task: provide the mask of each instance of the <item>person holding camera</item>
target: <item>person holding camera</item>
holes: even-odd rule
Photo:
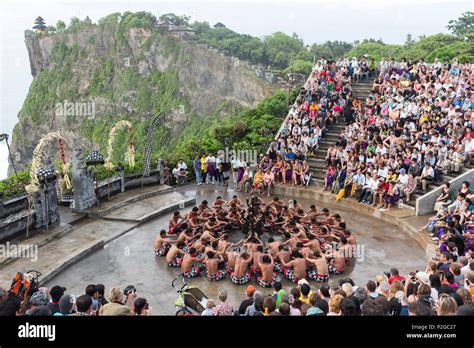
[[[113,287],[109,294],[109,302],[100,308],[99,315],[103,315],[106,316],[111,315],[116,316],[129,315],[133,315],[132,309],[134,301],[137,298],[135,286],[129,286],[122,291],[119,287]]]

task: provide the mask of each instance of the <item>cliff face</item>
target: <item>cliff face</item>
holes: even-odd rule
[[[163,111],[167,114],[164,124],[160,126],[154,139],[154,153],[163,152],[164,148],[178,146],[183,134],[193,133],[187,128],[194,127],[197,131],[211,119],[217,120],[241,107],[252,106],[273,92],[276,86],[256,77],[254,72],[246,65],[205,47],[200,46],[189,39],[182,39],[154,30],[133,28],[118,32],[117,27],[104,25],[92,25],[75,32],[62,32],[50,36],[24,35],[30,61],[31,71],[34,78],[19,115],[19,122],[13,131],[12,152],[16,154],[18,169],[24,169],[31,162],[32,152],[42,135],[58,129],[66,140],[66,156],[71,156],[74,143],[98,147],[105,154],[109,130],[119,119],[128,119],[134,124],[134,141],[137,153],[142,153],[148,125],[156,114]],[[115,143],[119,156],[123,155],[127,143],[125,134],[119,134]],[[57,145],[53,144],[47,151],[52,159],[59,159]]]

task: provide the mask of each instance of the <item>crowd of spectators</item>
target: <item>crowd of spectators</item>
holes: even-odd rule
[[[205,304],[207,308],[199,315],[206,316],[403,316],[444,316],[451,315],[474,316],[474,310],[474,252],[472,249],[464,256],[446,259],[437,263],[430,262],[424,271],[414,271],[402,276],[396,268],[378,275],[364,284],[355,284],[351,278],[343,278],[333,285],[311,286],[304,278],[293,286],[285,288],[279,280],[273,284],[273,293],[257,289],[252,285],[247,286],[241,303],[231,303],[225,290],[219,291],[218,300],[208,299]],[[30,316],[94,316],[121,315],[144,316],[153,314],[146,298],[140,297],[128,287],[124,290],[117,287],[110,288],[106,299],[104,295],[104,285],[91,285],[86,286],[85,293],[77,297],[66,293],[66,288],[59,286],[49,288],[40,288],[24,301],[8,295],[5,290],[0,289],[0,315],[7,316],[23,315]]]
[[[418,62],[406,61],[396,62],[382,59],[368,98],[364,101],[352,99],[344,114],[344,120],[347,124],[335,144],[329,146],[325,160],[327,168],[324,180],[324,189],[334,191],[340,198],[354,196],[359,202],[379,207],[385,211],[402,199],[409,201],[414,193],[426,193],[431,183],[440,184],[444,175],[451,173],[455,175],[460,172],[465,164],[470,162],[474,151],[473,109],[474,97],[471,88],[474,82],[474,70],[472,65],[468,63],[461,64],[456,61],[442,63],[437,60],[432,64],[426,64],[422,58]],[[356,59],[346,60],[337,64],[342,72],[350,75]]]
[[[296,286],[284,289],[281,282],[275,282],[273,289],[273,294],[265,294],[251,285],[246,287],[245,296],[240,305],[233,307],[228,302],[226,315],[255,316],[437,316],[457,315],[468,316],[474,316],[473,298],[474,294],[474,254],[472,250],[468,256],[435,264],[429,263],[425,271],[413,271],[403,277],[396,268],[379,275],[363,284],[357,285],[349,278],[340,279],[334,286],[324,285],[317,287],[313,287],[305,280],[300,280]],[[207,310],[201,315],[223,315],[217,309],[213,299],[207,301]]]

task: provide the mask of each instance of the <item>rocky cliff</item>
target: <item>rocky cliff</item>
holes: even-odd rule
[[[167,115],[164,124],[159,127],[154,138],[153,152],[157,154],[177,146],[182,138],[219,119],[240,108],[254,105],[274,91],[277,87],[258,77],[247,65],[198,44],[187,38],[181,38],[154,28],[124,27],[114,23],[90,24],[75,31],[69,30],[51,35],[38,35],[29,31],[25,33],[25,41],[29,56],[33,81],[18,117],[19,121],[13,132],[12,151],[18,161],[18,167],[23,169],[31,162],[32,152],[42,135],[58,129],[66,140],[66,156],[71,157],[74,143],[99,148],[104,155],[110,129],[120,119],[130,120],[134,126],[133,136],[137,153],[143,153],[147,127],[153,117],[163,110]],[[127,144],[125,131],[120,133],[115,142],[117,156],[123,156]],[[48,150],[52,159],[59,159],[57,145],[53,144]]]

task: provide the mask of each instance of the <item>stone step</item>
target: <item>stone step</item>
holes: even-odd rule
[[[371,91],[372,89],[372,85],[365,85],[363,86],[354,86],[352,87],[352,91]]]
[[[322,163],[324,165],[325,161],[324,163],[325,160],[322,158],[309,157],[307,160],[307,161],[310,165],[313,164],[317,164]]]
[[[319,158],[321,158],[317,155],[322,155],[323,157],[324,158],[325,158],[327,151],[325,150],[319,149],[314,152],[314,157]]]
[[[324,138],[333,137],[334,137],[338,138],[340,134],[340,132],[337,132],[333,130],[335,129],[331,129],[330,131],[325,133]]]
[[[331,142],[329,143],[334,144],[338,141],[338,137],[334,136],[329,136],[331,137],[326,137],[324,138],[325,140]]]

